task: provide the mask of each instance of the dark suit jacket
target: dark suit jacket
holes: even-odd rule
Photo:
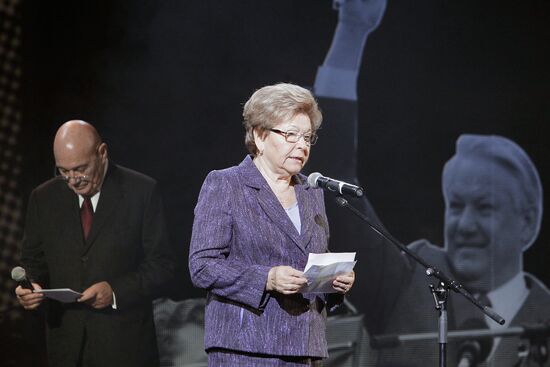
[[[394,304],[388,306],[392,312],[384,333],[395,335],[414,334],[429,332],[437,332],[438,313],[434,309],[433,299],[427,285],[435,280],[427,278],[423,267],[406,259],[400,259],[394,257],[392,261],[397,268],[397,263],[404,273],[402,284],[391,285],[401,291]],[[430,340],[405,342],[399,347],[380,350],[378,365],[383,367],[396,366],[419,367],[437,365],[438,357],[438,347],[437,340]],[[550,315],[550,294],[541,282],[533,276],[526,273],[525,279],[529,294],[520,309],[512,320],[506,320],[508,326],[519,326],[526,323],[548,322]],[[448,304],[448,325],[449,331],[464,330],[464,325],[473,319],[484,320],[483,314],[474,306],[458,294],[451,292]],[[491,358],[487,362],[479,364],[480,367],[490,366],[499,367],[511,367],[515,365],[518,359],[518,346],[520,342],[519,337],[506,337],[501,339]],[[447,255],[446,251],[425,241],[419,241],[408,247],[420,256],[453,278],[452,272],[448,265]],[[450,340],[448,344],[447,359],[447,366],[452,367],[457,366],[458,352],[461,342]],[[550,366],[549,360],[543,366]],[[481,329],[483,325],[475,327]],[[526,339],[523,343],[528,344]]]
[[[22,251],[22,262],[33,280],[47,288],[71,288],[77,291],[82,291],[96,282],[106,281],[111,285],[116,297],[117,309],[107,308],[96,310],[84,304],[62,304],[54,301],[46,302],[48,323],[48,354],[51,366],[75,366],[85,339],[88,356],[92,356],[97,366],[154,366],[158,364],[158,359],[151,303],[155,291],[173,275],[173,268],[160,197],[155,181],[148,177],[110,162],[102,188],[88,240],[84,242],[80,222],[78,197],[63,181],[56,179],[49,180],[34,190],[29,200]]]
[[[267,276],[271,266],[287,265],[300,270],[305,267],[309,253],[322,253],[327,252],[328,228],[323,201],[323,192],[304,183],[304,176],[295,176],[295,188],[301,219],[301,235],[296,229],[265,180],[248,155],[243,162],[238,166],[210,173],[203,184],[196,209],[190,251],[189,264],[192,280],[195,286],[208,290],[205,320],[205,349],[219,348],[278,356],[285,355],[327,357],[327,347],[325,333],[325,297],[311,294],[286,296],[265,291]]]

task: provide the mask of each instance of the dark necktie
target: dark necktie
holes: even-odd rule
[[[81,223],[83,232],[84,239],[86,240],[90,231],[92,224],[94,211],[93,213],[93,208],[90,197],[86,197],[84,200],[80,210]]]

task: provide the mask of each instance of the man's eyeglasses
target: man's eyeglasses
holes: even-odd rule
[[[62,180],[69,183],[72,178],[74,186],[78,186],[83,183],[89,183],[92,179],[90,175],[86,174],[86,172],[90,172],[93,168],[93,163],[89,163],[74,169],[69,170],[62,168],[58,167],[54,167],[54,177]],[[100,158],[100,154],[99,149],[102,144],[103,143],[99,143],[95,149],[96,152],[93,158],[91,158],[92,162]],[[72,171],[72,175],[68,175],[71,173]]]
[[[286,142],[291,143],[296,143],[303,137],[305,143],[311,146],[315,144],[318,140],[318,136],[314,133],[300,133],[297,131],[282,131],[274,128],[268,130],[281,135],[285,138]]]
[[[61,173],[57,167],[54,170],[54,177],[64,181],[68,183],[72,178],[74,185],[78,186],[82,183],[86,183],[91,181],[91,177],[88,175],[74,172],[72,175],[65,174]]]

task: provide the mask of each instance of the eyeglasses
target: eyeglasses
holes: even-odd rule
[[[59,172],[58,168],[55,168],[54,173],[54,177],[68,183],[72,179],[74,183],[75,187],[83,183],[87,183],[91,181],[91,177],[90,176],[85,174],[75,173],[72,175],[63,174]]]
[[[54,177],[68,183],[72,180],[74,185],[77,186],[83,183],[87,183],[91,181],[91,176],[86,173],[90,170],[90,166],[84,166],[74,169],[70,169],[70,170],[57,167],[54,167]]]
[[[54,177],[62,180],[69,183],[72,178],[75,186],[79,186],[80,184],[85,183],[91,182],[92,179],[90,175],[86,174],[86,172],[90,172],[93,168],[94,163],[98,159],[100,154],[99,149],[102,144],[103,143],[99,143],[95,149],[97,154],[92,158],[91,157],[91,162],[74,169],[66,169],[58,167],[54,167]],[[68,174],[72,173],[72,175]]]
[[[315,144],[318,140],[318,136],[314,133],[300,133],[297,131],[283,131],[276,129],[268,129],[271,131],[281,135],[285,138],[286,142],[291,143],[297,143],[303,136],[304,142],[310,146]]]

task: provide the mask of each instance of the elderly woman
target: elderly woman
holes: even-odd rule
[[[353,286],[354,273],[340,275],[333,282],[334,294],[307,294],[300,291],[308,283],[302,272],[310,253],[323,253],[328,251],[328,227],[322,191],[309,186],[300,172],[308,160],[311,147],[317,140],[316,132],[321,123],[322,117],[315,100],[308,90],[292,84],[279,84],[264,87],[254,93],[244,107],[245,143],[250,153],[238,166],[210,173],[203,184],[196,208],[189,259],[191,277],[195,286],[208,290],[205,320],[205,346],[210,366],[320,366],[322,359],[328,357],[325,330],[326,309],[342,301],[343,295]]]

